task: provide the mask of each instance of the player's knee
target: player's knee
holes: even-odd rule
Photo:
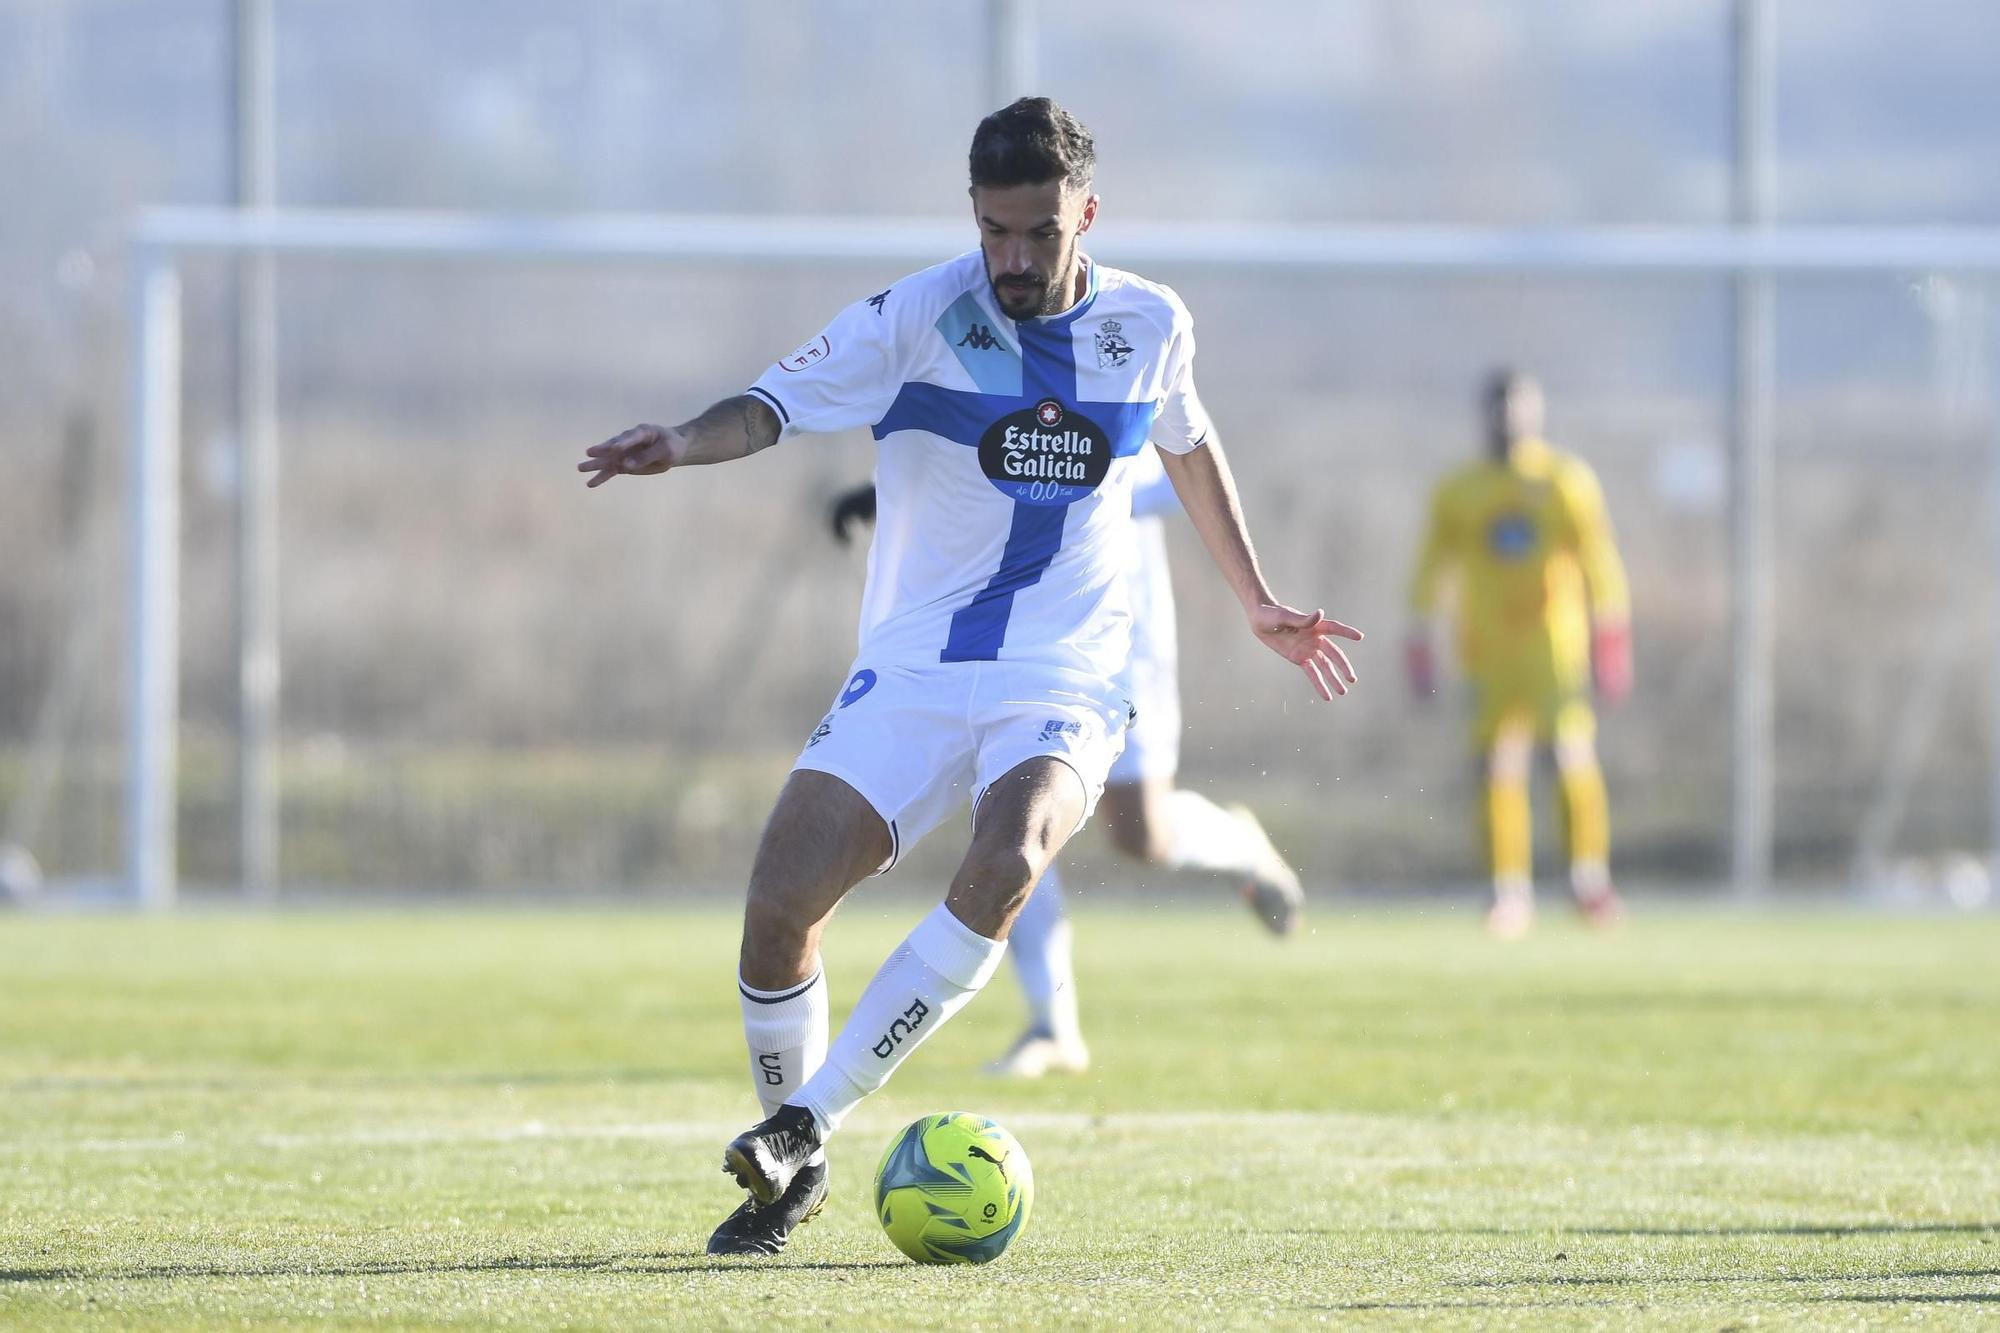
[[[1585,772],[1598,766],[1594,743],[1589,737],[1566,737],[1558,740],[1553,748],[1555,761],[1559,769],[1564,773]]]
[[[1165,864],[1171,859],[1172,849],[1171,840],[1167,835],[1163,822],[1150,820],[1143,816],[1111,823],[1110,832],[1114,845],[1121,853],[1146,863],[1158,865]]]
[[[1492,743],[1488,752],[1488,775],[1493,782],[1512,783],[1526,782],[1530,774],[1534,749],[1528,737],[1503,736]]]
[[[814,923],[797,910],[797,905],[783,895],[759,894],[754,888],[746,898],[743,933],[743,955],[746,962],[796,954],[809,937]]]
[[[1026,847],[1003,846],[974,847],[968,854],[952,884],[949,901],[962,920],[977,932],[998,938],[1004,932],[1025,905],[1048,862]]]

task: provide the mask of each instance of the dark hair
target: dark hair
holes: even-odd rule
[[[976,187],[1003,187],[1059,181],[1072,188],[1088,188],[1095,170],[1095,144],[1088,130],[1069,112],[1047,97],[1024,97],[982,119],[975,132],[969,156],[970,183]]]
[[[1484,388],[1483,396],[1489,401],[1495,401],[1516,391],[1541,387],[1533,374],[1515,366],[1500,366],[1489,372]]]

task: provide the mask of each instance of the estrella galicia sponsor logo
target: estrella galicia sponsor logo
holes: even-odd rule
[[[1095,340],[1099,368],[1113,368],[1125,366],[1136,349],[1125,340],[1121,323],[1113,318],[1101,321]]]
[[[829,713],[813,731],[807,744],[807,749],[815,746],[830,734],[833,715]]]
[[[904,1012],[903,1016],[893,1021],[884,1035],[871,1049],[878,1059],[888,1059],[897,1047],[912,1036],[928,1016],[928,1008],[919,997]]]
[[[887,300],[891,293],[893,287],[868,298],[866,303],[873,308],[878,317],[882,314]]]
[[[1000,345],[998,340],[988,326],[974,322],[968,328],[965,334],[956,345],[960,347],[968,347],[974,350],[990,350]]]
[[[1050,719],[1044,723],[1038,739],[1044,743],[1066,735],[1075,738],[1081,738],[1083,731],[1081,723],[1072,720]]]
[[[781,370],[792,373],[799,373],[826,359],[831,353],[830,344],[826,336],[822,335],[802,346],[778,363]]]
[[[857,671],[845,687],[839,698],[837,708],[844,709],[857,702],[874,688],[878,679],[877,675],[873,670],[865,668]]]
[[[1032,408],[1011,413],[990,425],[979,442],[978,455],[982,471],[999,490],[1016,500],[1039,505],[1068,505],[1094,491],[1108,475],[1111,458],[1109,437],[1094,421],[1048,397]]]

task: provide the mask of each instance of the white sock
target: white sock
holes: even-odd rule
[[[1037,885],[1012,927],[1008,943],[1009,954],[1030,1011],[1032,1028],[1064,1041],[1081,1037],[1072,956],[1072,930],[1065,911],[1062,886],[1055,868],[1051,866]]]
[[[813,975],[806,983],[776,991],[763,991],[750,987],[739,978],[739,992],[753,1084],[765,1116],[773,1115],[824,1061],[828,1045],[829,1011],[827,987],[819,960],[815,959]]]
[[[1169,868],[1207,871],[1245,876],[1255,874],[1263,864],[1266,841],[1255,827],[1241,817],[1218,806],[1197,792],[1177,788],[1166,797],[1170,848]]]
[[[825,1135],[833,1132],[861,1100],[881,1087],[913,1050],[970,1000],[997,969],[1007,944],[986,938],[962,924],[942,902],[913,929],[869,983],[817,1071],[788,1100],[811,1110]]]
[[[1607,861],[1600,859],[1580,859],[1571,864],[1571,880],[1574,893],[1578,899],[1586,902],[1599,896],[1611,886]]]

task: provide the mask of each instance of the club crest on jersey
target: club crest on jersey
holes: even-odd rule
[[[1106,432],[1093,421],[1053,398],[1044,398],[1033,407],[1009,413],[989,426],[979,441],[978,454],[981,470],[996,487],[1013,499],[1030,504],[1054,506],[1070,504],[1094,491],[1107,477],[1111,461],[1111,442]]]
[[[827,358],[830,354],[830,344],[827,338],[823,335],[799,347],[795,352],[781,360],[778,364],[781,370],[793,373],[798,373]]]
[[[1524,559],[1534,551],[1537,539],[1534,523],[1526,514],[1508,513],[1496,517],[1489,523],[1488,536],[1489,548],[1497,559],[1508,562]]]
[[[1114,319],[1106,319],[1100,324],[1095,339],[1099,368],[1113,368],[1125,366],[1136,349],[1123,337],[1121,322]]]

